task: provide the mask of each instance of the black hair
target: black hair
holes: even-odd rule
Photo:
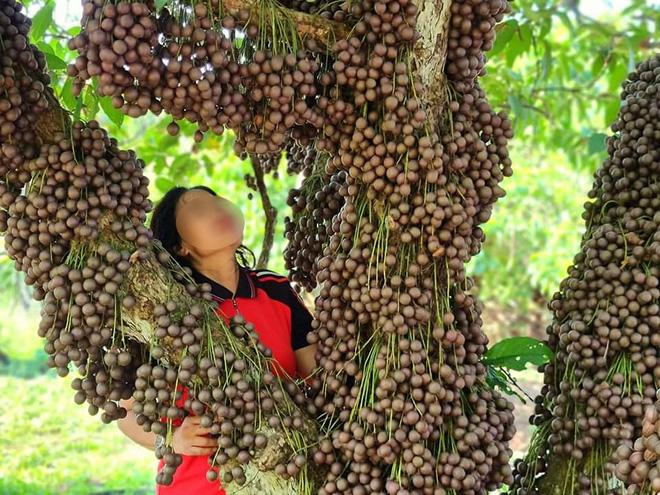
[[[158,203],[153,212],[150,225],[154,238],[159,240],[164,248],[183,266],[193,267],[188,258],[178,254],[182,239],[176,227],[176,221],[175,212],[177,204],[181,196],[188,190],[203,190],[217,197],[216,192],[207,186],[201,185],[188,188],[180,185],[169,190]],[[242,267],[249,268],[253,268],[256,260],[254,253],[246,246],[242,244],[236,249],[236,260]],[[252,261],[248,262],[248,257],[251,257]]]

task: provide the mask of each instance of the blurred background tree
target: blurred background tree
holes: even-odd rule
[[[513,13],[499,26],[497,42],[489,54],[488,75],[481,80],[495,109],[507,109],[514,122],[516,137],[509,144],[515,172],[503,185],[508,195],[496,203],[492,219],[484,226],[487,238],[483,251],[471,261],[470,268],[486,306],[484,320],[491,342],[510,335],[533,335],[542,339],[547,316],[545,305],[565,275],[582,235],[581,211],[596,168],[605,156],[605,137],[619,107],[618,88],[635,63],[660,47],[657,37],[660,9],[658,1],[618,0],[592,2],[545,0],[514,0]],[[39,307],[31,300],[21,277],[0,248],[0,385],[0,441],[6,456],[0,470],[0,494],[36,493],[153,493],[154,456],[120,435],[114,426],[107,427],[72,402],[68,381],[46,371],[46,358],[36,333]],[[249,187],[245,175],[255,176],[253,165],[234,156],[232,135],[207,136],[199,144],[193,140],[194,126],[180,121],[181,132],[174,138],[165,131],[170,119],[149,114],[138,119],[124,119],[107,98],[98,98],[90,85],[78,99],[71,94],[71,80],[66,77],[66,65],[76,57],[67,47],[67,40],[79,31],[80,3],[73,0],[26,1],[28,14],[33,17],[32,41],[46,54],[56,90],[64,106],[85,119],[97,118],[124,147],[134,149],[147,165],[152,201],[156,202],[171,186],[204,184],[240,204],[246,217],[245,242],[260,257],[264,238],[266,214],[260,194]],[[283,235],[284,217],[291,213],[286,201],[288,190],[299,183],[299,178],[287,175],[284,158],[276,171],[262,178],[276,215],[267,265],[273,271],[286,273],[282,252],[287,244]],[[526,423],[531,409],[527,406],[516,408],[519,431],[511,447],[523,451],[528,434]],[[523,385],[533,390],[540,379],[532,372],[524,376]],[[68,448],[73,441],[79,444],[75,452]]]

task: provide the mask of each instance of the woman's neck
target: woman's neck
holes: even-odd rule
[[[235,294],[238,288],[239,276],[239,269],[234,250],[223,250],[208,256],[200,260],[196,260],[193,265],[196,270],[209,278],[222,285]]]

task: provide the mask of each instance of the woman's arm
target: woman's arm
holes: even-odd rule
[[[305,305],[301,297],[287,281],[288,295],[287,301],[291,310],[291,321],[292,343],[295,357],[298,376],[306,381],[316,368],[315,356],[317,344],[308,344],[307,337],[312,330],[313,315]]]
[[[127,417],[117,420],[119,430],[132,440],[142,446],[153,451],[155,450],[155,441],[156,435],[152,432],[145,432],[141,425],[137,425],[136,416],[132,409],[133,397],[127,400],[120,400],[119,405],[127,409]]]
[[[305,380],[310,376],[316,367],[315,356],[317,345],[315,342],[315,344],[311,344],[296,350],[295,353],[296,362],[299,376]]]
[[[189,415],[184,418],[182,424],[178,427],[174,428],[172,440],[172,445],[174,452],[185,455],[193,456],[204,455],[206,456],[211,455],[217,450],[217,439],[213,437],[209,437],[210,428],[203,427],[200,423],[202,417]],[[118,420],[118,427],[123,433],[137,443],[151,450],[155,450],[155,434],[152,432],[145,432],[141,426],[137,424],[135,414],[132,410],[131,406],[134,399],[133,398],[126,400],[120,400],[119,404],[128,410],[126,417]]]

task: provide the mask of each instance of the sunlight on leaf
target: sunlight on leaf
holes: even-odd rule
[[[553,354],[551,350],[542,342],[536,339],[529,337],[520,336],[505,339],[498,342],[485,353],[483,360],[484,364],[520,371],[524,370],[530,363],[538,366],[547,363],[551,358]]]

